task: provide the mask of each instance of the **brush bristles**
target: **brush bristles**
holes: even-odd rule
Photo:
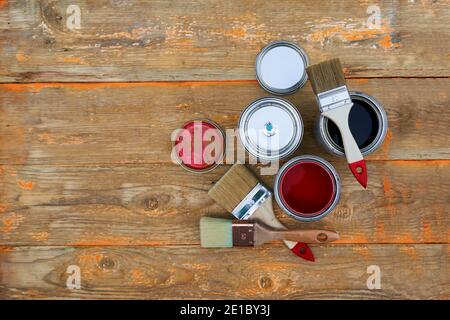
[[[242,164],[236,164],[209,190],[208,195],[226,210],[231,213],[236,207],[250,192],[258,183],[258,179]]]
[[[213,248],[226,247],[228,248],[233,247],[232,226],[232,220],[223,219],[207,217],[202,217],[200,221],[200,233],[201,247],[208,248]]]
[[[316,95],[323,92],[328,91],[335,88],[343,86],[346,84],[344,75],[340,60],[336,58],[322,62],[318,64],[312,65],[307,68],[307,73],[313,89]]]

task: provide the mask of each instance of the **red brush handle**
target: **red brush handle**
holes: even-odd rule
[[[366,165],[364,159],[351,163],[348,164],[348,165],[351,171],[359,183],[365,188],[367,187],[368,178],[367,175],[367,170]]]
[[[314,262],[315,260],[314,256],[311,250],[307,244],[305,243],[298,242],[292,249],[291,247],[291,251],[298,256],[306,260]]]

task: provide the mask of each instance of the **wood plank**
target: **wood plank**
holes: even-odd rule
[[[313,1],[238,1],[152,1],[78,0],[74,3],[67,1],[28,1],[26,5],[21,0],[3,0],[0,9],[0,62],[0,82],[95,81],[145,81],[254,79],[254,63],[256,54],[270,41],[284,39],[296,42],[306,50],[313,63],[335,56],[342,58],[348,77],[394,77],[403,76],[426,77],[449,77],[450,31],[448,27],[450,8],[448,1],[409,1],[401,4],[384,0],[376,5],[365,0],[353,1],[336,0],[328,2]],[[68,28],[67,22],[73,21],[74,13],[67,9],[74,4],[80,7],[80,29]]]
[[[0,84],[0,164],[41,164],[68,165],[140,163],[169,163],[171,147],[170,136],[173,131],[192,118],[211,118],[226,129],[235,128],[243,108],[259,97],[267,95],[255,82],[228,82],[188,83],[138,83],[70,84],[55,83],[39,84]],[[401,159],[450,159],[448,136],[450,79],[359,79],[349,81],[349,88],[369,93],[379,99],[388,113],[389,131],[383,147],[368,158],[374,160]],[[304,120],[305,128],[304,140],[296,154],[309,153],[329,157],[316,143],[313,136],[313,122],[319,113],[310,85],[288,99],[298,107]]]
[[[235,249],[204,249],[184,246],[165,248],[150,248],[144,247],[128,248],[106,247],[81,248],[61,247],[23,247],[4,249],[0,254],[0,297],[19,299],[66,298],[177,299],[220,299],[224,298],[267,299],[449,299],[450,288],[447,277],[448,255],[448,245],[359,245],[353,246],[341,245],[314,247],[317,259],[315,263],[301,261],[281,246],[268,246],[258,249],[245,248]],[[81,272],[81,289],[66,289],[67,275],[66,270],[69,265],[78,265]],[[371,265],[377,265],[381,272],[381,290],[371,290],[367,289],[367,268]]]
[[[154,246],[182,244],[199,245],[199,218],[205,215],[232,218],[208,197],[207,190],[230,168],[224,165],[209,173],[201,174],[190,173],[175,165],[143,165],[79,167],[40,165],[36,166],[3,166],[0,188],[0,245],[69,245],[74,246],[97,245],[139,245]],[[276,213],[289,227],[302,228],[325,228],[338,230],[342,243],[447,243],[449,234],[448,208],[450,189],[450,160],[435,161],[372,161],[368,163],[369,185],[367,190],[360,188],[343,162],[333,162],[342,178],[342,197],[335,211],[319,222],[311,223],[298,222],[282,213],[275,204]],[[273,176],[261,176],[260,168],[254,167],[255,173],[260,176],[266,185],[273,187]]]

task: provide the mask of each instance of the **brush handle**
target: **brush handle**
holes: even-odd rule
[[[332,109],[322,113],[322,115],[333,121],[339,130],[343,141],[343,145],[347,162],[351,171],[360,184],[365,188],[367,187],[367,170],[363,156],[352,134],[348,124],[349,114],[354,103],[350,103],[343,106]]]
[[[269,196],[260,206],[249,218],[266,225],[275,229],[284,230],[288,229],[276,218],[274,213],[273,208],[272,200],[273,196]],[[286,240],[283,240],[285,244],[293,253],[302,258],[309,261],[315,261],[314,255],[311,250],[306,243],[302,242],[298,242]]]
[[[311,243],[327,243],[335,241],[339,239],[339,234],[333,231],[323,230],[289,230],[283,231],[271,230],[267,230],[273,240],[287,240],[300,242]]]

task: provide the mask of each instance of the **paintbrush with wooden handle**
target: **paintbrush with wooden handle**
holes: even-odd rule
[[[339,59],[332,59],[318,64],[307,67],[307,73],[317,100],[321,114],[330,120],[335,123],[341,133],[345,154],[349,168],[359,183],[365,188],[367,187],[367,168],[362,154],[350,130],[348,122],[350,111],[353,105],[346,84],[342,67]]]
[[[209,196],[225,209],[234,215],[237,219],[242,220],[251,219],[262,223],[275,229],[281,230],[286,229],[275,216],[272,204],[272,193],[263,185],[259,181],[243,164],[234,164],[231,168],[208,192]],[[302,258],[310,261],[314,261],[314,257],[309,247],[303,242],[297,242],[284,240],[285,244],[293,253]]]
[[[339,235],[335,231],[321,230],[277,230],[264,225],[255,221],[233,220],[208,217],[203,217],[200,221],[200,232],[201,246],[205,248],[210,248],[242,246],[259,246],[267,242],[275,240],[283,240],[296,241],[308,243],[328,243],[339,239]]]

